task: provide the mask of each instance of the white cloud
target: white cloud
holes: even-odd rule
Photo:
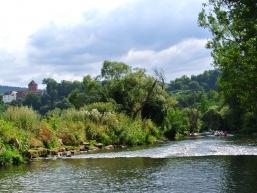
[[[184,74],[187,75],[197,74],[202,72],[205,70],[210,68],[211,58],[209,51],[205,49],[205,45],[207,41],[206,39],[187,39],[160,51],[148,50],[130,50],[127,54],[120,58],[120,60],[128,63],[133,65],[137,67],[146,68],[150,71],[154,69],[163,69],[168,80],[173,79]]]

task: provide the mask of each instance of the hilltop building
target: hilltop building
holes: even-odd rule
[[[3,96],[3,102],[6,103],[10,103],[14,101],[21,100],[23,100],[28,94],[41,95],[43,94],[43,90],[39,90],[38,88],[38,84],[33,80],[28,84],[28,89],[24,91],[14,91],[6,93]]]

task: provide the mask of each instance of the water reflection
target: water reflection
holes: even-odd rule
[[[255,156],[235,156],[231,157],[226,157],[226,162],[227,162],[225,175],[224,176],[226,183],[224,187],[224,191],[222,192],[236,192],[240,193],[251,192],[257,192],[257,157]]]

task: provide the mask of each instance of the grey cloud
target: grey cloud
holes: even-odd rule
[[[206,39],[197,39],[187,39],[160,51],[146,50],[132,50],[119,59],[123,61],[143,68],[146,67],[150,73],[155,69],[163,69],[168,80],[170,80],[182,75],[186,75],[199,74],[205,70],[210,68],[211,59],[209,50],[206,50],[204,46],[206,43]]]
[[[162,0],[158,1],[152,0],[140,0],[123,6],[107,15],[100,17],[98,12],[91,12],[89,17],[87,13],[83,22],[75,26],[64,28],[60,28],[54,25],[50,25],[46,28],[39,31],[31,36],[28,57],[31,63],[39,63],[59,65],[80,65],[117,57],[128,52],[131,49],[147,49],[158,50],[163,49],[188,37],[201,38],[206,37],[209,35],[197,26],[197,15],[201,6],[200,0],[186,1],[177,2],[179,1]]]
[[[94,75],[99,74],[102,60],[117,60],[126,62],[136,67],[147,68],[150,73],[153,68],[163,68],[168,79],[172,79],[183,74],[199,73],[204,70],[210,68],[210,54],[204,47],[203,41],[210,36],[208,33],[197,26],[197,17],[201,7],[201,0],[182,0],[178,1],[168,0],[135,0],[106,14],[93,11],[85,13],[84,18],[81,22],[75,25],[67,26],[60,26],[53,24],[48,25],[31,35],[23,57],[21,59],[15,55],[11,54],[0,53],[0,67],[5,70],[0,73],[0,85],[4,79],[5,84],[25,85],[29,80],[34,79],[39,83],[46,77],[56,78],[57,80],[66,79],[80,79],[86,74]]]

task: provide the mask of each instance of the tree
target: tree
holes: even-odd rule
[[[170,139],[174,139],[176,136],[177,135],[184,135],[188,132],[189,124],[188,126],[188,121],[186,117],[186,113],[183,111],[177,108],[171,108],[167,110],[163,125],[164,133],[165,136]]]
[[[199,124],[200,118],[199,120],[200,116],[200,113],[198,109],[190,108],[192,109],[187,109],[187,112],[189,124],[189,129],[190,133],[197,132],[199,131]]]
[[[53,109],[54,107],[54,103],[58,96],[58,84],[54,79],[48,78],[43,80],[43,84],[47,85],[46,86],[46,94],[44,95],[45,99],[42,101],[46,100],[46,102],[50,101],[50,108]]]
[[[4,105],[2,100],[2,96],[0,94],[0,113],[4,111]]]
[[[222,126],[222,119],[221,114],[216,110],[218,109],[214,109],[212,108],[210,109],[204,114],[202,119],[203,121],[202,129],[205,130],[220,130]]]
[[[121,62],[105,61],[104,60],[103,66],[101,70],[101,75],[104,79],[108,80],[113,79],[117,79],[131,71],[131,67],[126,64]]]
[[[220,88],[226,102],[233,111],[234,119],[234,124],[238,128],[243,127],[244,123],[245,117],[251,115],[251,119],[257,119],[257,40],[257,5],[256,0],[209,0],[208,4],[204,4],[203,10],[199,13],[199,22],[200,26],[209,29],[212,34],[213,38],[208,42],[207,47],[212,49],[212,56],[214,60],[214,65],[220,69],[221,73],[221,77],[219,82]],[[257,129],[257,125],[254,124],[250,127]],[[257,121],[250,121],[253,123]]]
[[[155,107],[162,103],[166,100],[167,94],[163,88],[162,90],[162,83],[153,77],[146,74],[144,70],[140,69],[136,69],[118,79],[115,79],[106,83],[108,94],[109,98],[112,98],[116,103],[121,105],[123,111],[124,111],[129,115],[135,118],[141,114],[144,107],[148,109],[149,105],[155,103]],[[147,114],[143,113],[146,117],[150,116],[150,112]],[[157,110],[157,108],[154,109]]]
[[[40,96],[38,96],[32,93],[28,93],[28,95],[27,95],[22,103],[23,103],[23,105],[30,107],[31,107],[36,110],[39,110],[41,105],[41,100]]]

